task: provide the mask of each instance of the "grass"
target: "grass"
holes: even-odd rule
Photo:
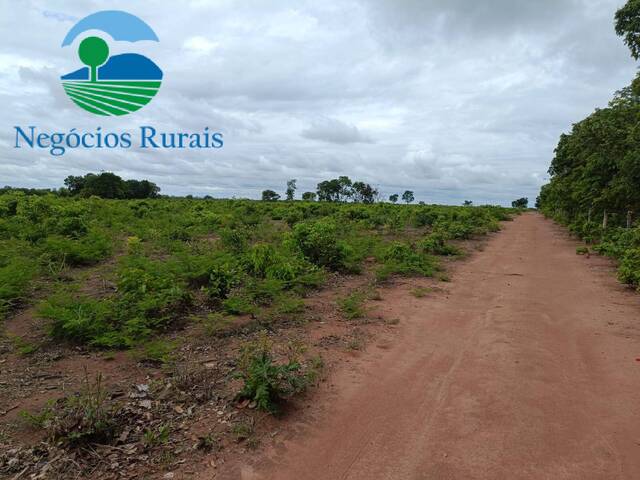
[[[341,313],[346,319],[351,320],[360,319],[365,317],[367,313],[365,306],[366,296],[360,292],[355,292],[337,301],[338,307]]]
[[[433,291],[433,289],[428,287],[415,287],[410,291],[411,295],[417,298],[422,298],[424,297]]]
[[[132,352],[133,357],[139,361],[152,363],[162,365],[171,363],[174,359],[174,352],[177,347],[177,342],[161,339],[154,339],[143,344]]]

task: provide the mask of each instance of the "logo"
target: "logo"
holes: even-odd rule
[[[105,39],[86,33],[97,30],[103,32],[116,42],[159,41],[158,37],[148,24],[132,14],[122,11],[102,11],[90,15],[77,22],[66,35],[62,43],[62,48],[78,43],[77,51],[80,62],[86,66],[61,77],[63,88],[71,100],[81,108],[93,114],[107,116],[119,116],[128,114],[138,110],[151,101],[159,90],[163,76],[162,70],[150,59],[137,53],[127,53],[111,55],[109,45]]]

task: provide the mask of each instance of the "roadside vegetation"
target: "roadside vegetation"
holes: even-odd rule
[[[595,252],[610,256],[619,262],[619,280],[640,289],[640,225],[637,220],[640,209],[640,138],[638,124],[640,117],[640,74],[629,85],[616,93],[606,108],[596,109],[594,113],[574,125],[570,133],[561,135],[549,172],[552,181],[542,188],[536,205],[547,215],[568,226],[573,233],[581,237]],[[640,1],[630,0],[615,15],[615,33],[622,36],[634,59],[640,59]],[[577,253],[588,254],[587,249]]]

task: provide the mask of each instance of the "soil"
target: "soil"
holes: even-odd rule
[[[440,479],[640,479],[640,296],[616,282],[612,262],[600,257],[575,255],[577,241],[569,237],[565,230],[537,214],[528,213],[509,223],[477,254],[453,268],[453,282],[418,299],[410,291],[418,286],[434,286],[429,280],[409,280],[384,291],[377,308],[381,317],[398,320],[395,328],[379,332],[364,354],[335,368],[306,411],[299,411],[282,422],[261,454],[238,456],[189,478],[204,479],[345,479]]]

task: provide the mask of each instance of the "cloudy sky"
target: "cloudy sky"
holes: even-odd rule
[[[625,0],[370,0],[276,1],[186,0],[179,2],[143,1],[0,1],[0,185],[58,187],[67,175],[106,170],[128,178],[148,178],[161,186],[163,193],[257,198],[265,187],[283,192],[286,179],[297,178],[300,191],[314,190],[319,180],[345,175],[375,184],[385,196],[411,188],[417,199],[435,203],[507,203],[521,195],[534,199],[545,176],[559,135],[598,106],[605,107],[614,91],[630,83],[637,67],[613,29],[613,14]],[[152,26],[161,42],[110,43],[112,53],[132,51],[149,55],[164,71],[164,82],[158,95],[146,108],[125,117],[98,117],[80,110],[65,95],[58,77],[82,66],[74,53],[80,38],[71,47],[61,48],[62,39],[75,22],[91,13],[119,8],[139,16]],[[147,152],[134,150],[72,151],[56,158],[43,151],[14,148],[15,125],[32,126],[47,132],[96,129],[135,132],[141,124],[169,132],[199,132],[205,127],[224,133],[225,147],[219,150]]]

